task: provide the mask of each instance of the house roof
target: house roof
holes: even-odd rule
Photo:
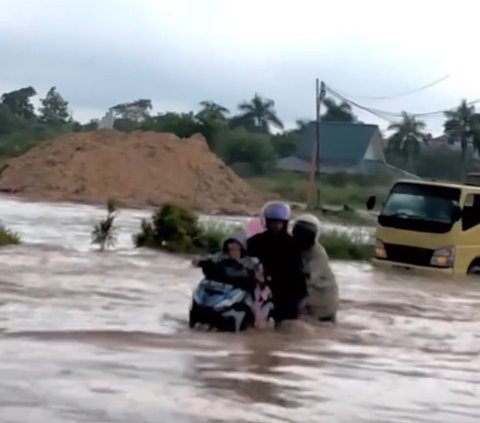
[[[378,125],[358,124],[335,122],[320,122],[320,162],[338,163],[343,166],[357,164],[364,156],[368,147],[376,132],[380,133]],[[312,152],[314,152],[316,137],[316,122],[310,122],[303,130],[300,134],[300,138],[295,156],[304,160],[311,160]]]

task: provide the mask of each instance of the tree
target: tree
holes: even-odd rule
[[[40,122],[50,125],[61,125],[66,124],[70,120],[70,116],[68,108],[68,102],[56,91],[56,87],[52,87],[47,93],[45,98],[40,100],[42,105],[40,109]]]
[[[37,93],[33,87],[29,86],[29,87],[22,88],[8,93],[4,93],[1,98],[2,104],[8,106],[11,112],[18,117],[23,118],[27,120],[33,120],[35,117],[35,112],[34,107],[30,100],[32,96],[36,96]]]
[[[326,98],[322,101],[327,110],[321,117],[321,120],[327,122],[340,122],[355,123],[358,121],[357,117],[353,114],[351,106],[347,102],[336,103],[334,99],[330,98]]]
[[[122,103],[114,106],[109,109],[114,112],[115,116],[125,119],[127,119],[138,122],[142,121],[149,117],[149,114],[153,107],[150,99],[140,99],[135,101],[126,103]]]
[[[201,110],[195,115],[198,127],[198,130],[206,139],[211,149],[215,149],[216,134],[226,128],[228,124],[227,115],[231,112],[225,107],[212,101],[200,101]]]
[[[133,120],[124,118],[116,118],[113,124],[113,128],[119,131],[124,132],[131,132],[139,129],[139,123]]]
[[[196,119],[193,112],[185,113],[168,112],[161,114],[157,114],[156,116],[147,118],[140,128],[144,130],[151,130],[157,132],[171,132],[182,138],[186,138],[191,136],[196,133],[202,133],[202,127]]]
[[[256,93],[250,102],[244,102],[239,105],[238,108],[241,113],[237,118],[237,123],[240,124],[242,123],[247,129],[255,132],[270,133],[270,125],[282,129],[283,129],[283,123],[276,114],[275,109],[275,102],[271,99],[262,97]]]
[[[218,121],[224,121],[228,118],[225,117],[230,113],[227,108],[219,104],[212,101],[200,101],[201,110],[196,114],[196,118],[202,122],[207,123]]]
[[[408,166],[412,158],[417,155],[420,149],[420,144],[423,140],[425,136],[423,132],[426,126],[424,122],[416,120],[415,116],[408,115],[406,112],[402,112],[402,121],[390,124],[388,129],[395,131],[390,138],[389,147],[393,152],[403,155]]]
[[[99,127],[99,120],[97,119],[91,119],[89,122],[83,125],[82,124],[82,129],[86,131],[93,131],[98,129]]]
[[[475,113],[475,106],[467,104],[466,100],[463,100],[456,110],[445,112],[446,121],[444,124],[444,130],[446,135],[453,140],[453,142],[459,141],[461,145],[462,157],[463,163],[465,163],[467,150],[469,141],[472,141],[473,146],[476,151],[480,151],[480,116]]]
[[[14,114],[6,104],[0,103],[0,135],[10,133],[16,130],[20,129],[23,123],[23,119]]]
[[[271,143],[278,158],[282,158],[290,156],[294,154],[299,139],[298,130],[292,130],[290,131],[286,131],[280,134],[272,135],[271,138]]]
[[[218,141],[216,141],[217,150],[217,154],[228,164],[245,162],[250,164],[256,172],[263,173],[273,167],[275,160],[275,153],[271,142],[267,134],[251,133],[244,128],[237,128],[235,129],[227,129],[218,134]]]

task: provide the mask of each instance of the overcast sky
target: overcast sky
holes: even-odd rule
[[[426,112],[451,108],[458,104],[461,98],[480,99],[480,63],[476,33],[480,6],[475,0],[438,1],[422,0],[351,0],[345,1],[299,0],[2,0],[0,11],[0,93],[32,84],[42,97],[53,84],[69,102],[76,119],[83,121],[102,115],[111,105],[139,98],[152,98],[156,112],[192,110],[202,99],[214,100],[234,110],[240,101],[249,99],[256,92],[274,99],[279,116],[288,124],[314,115],[315,77],[319,78],[362,105],[390,111]],[[388,96],[414,89],[448,74],[449,78],[436,86],[413,95],[384,100],[376,100],[364,97]],[[367,113],[359,112],[360,119],[385,126],[389,124]],[[427,119],[430,130],[435,134],[441,129],[441,117]]]

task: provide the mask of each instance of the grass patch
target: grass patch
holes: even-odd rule
[[[376,217],[367,213],[364,214],[354,209],[353,210],[349,209],[347,210],[346,209],[334,210],[336,211],[328,210],[314,211],[313,213],[321,220],[326,220],[330,222],[345,225],[349,225],[368,226],[372,227],[375,226],[377,219]]]
[[[377,177],[371,177],[367,179],[361,175],[348,175],[340,174],[342,177],[333,174],[320,177],[320,195],[321,203],[326,205],[341,206],[347,205],[353,207],[364,208],[367,198],[371,195],[376,195],[381,202],[390,187],[391,181]],[[248,178],[247,181],[258,190],[267,193],[273,194],[287,201],[306,203],[309,189],[309,181],[307,177],[291,173],[281,172],[261,177]]]
[[[0,225],[0,246],[17,245],[21,243],[21,239],[19,235],[16,233]]]
[[[367,240],[360,234],[350,234],[336,231],[323,233],[320,238],[320,242],[328,253],[330,259],[337,260],[343,260],[366,261],[372,259],[374,252],[374,245],[372,240],[368,239]]]

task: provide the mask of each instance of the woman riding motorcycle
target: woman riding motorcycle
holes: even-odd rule
[[[291,214],[290,208],[287,204],[279,202],[266,203],[262,211],[262,217],[264,221],[265,231],[255,235],[247,240],[247,252],[249,256],[257,257],[262,262],[266,278],[272,292],[274,308],[273,313],[276,325],[285,320],[298,318],[300,303],[306,296],[306,286],[300,251],[287,229]]]
[[[337,282],[329,263],[329,258],[323,246],[319,243],[318,239],[320,234],[320,221],[313,215],[309,214],[305,214],[298,217],[293,224],[292,233],[295,242],[302,252],[303,267],[307,282],[308,294],[301,311],[302,314],[313,318],[317,321],[328,321],[335,322],[339,303]]]

